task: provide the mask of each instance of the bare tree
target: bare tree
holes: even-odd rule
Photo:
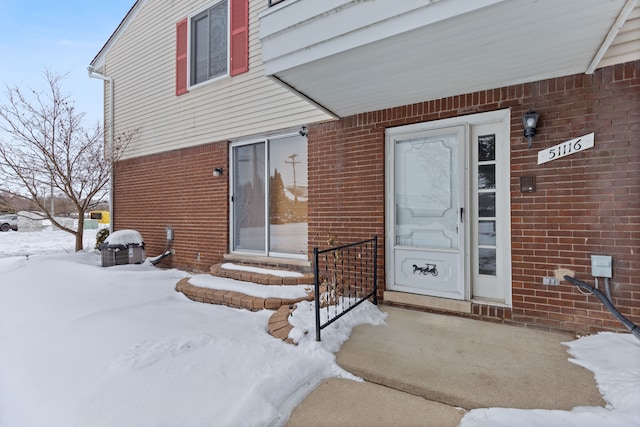
[[[75,251],[83,250],[83,234],[85,213],[108,198],[112,163],[118,160],[135,134],[135,130],[126,131],[114,138],[112,150],[105,150],[102,126],[98,123],[86,128],[82,122],[84,114],[78,113],[68,95],[62,93],[60,83],[64,77],[45,70],[46,84],[45,89],[41,91],[30,89],[25,91],[17,87],[6,87],[7,104],[0,106],[0,129],[9,140],[0,139],[0,189],[29,203],[37,211],[60,229],[75,235]],[[75,207],[78,223],[77,230],[57,220],[49,203],[54,197],[54,193],[69,200]]]

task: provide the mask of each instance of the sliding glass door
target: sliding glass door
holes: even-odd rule
[[[251,251],[264,252],[266,247],[266,226],[264,218],[266,209],[265,190],[265,169],[266,155],[265,150],[266,142],[252,144],[235,147],[233,151],[234,166],[233,170],[234,184],[232,200],[233,204],[233,217],[234,243],[233,250],[238,251]]]
[[[307,202],[308,198],[307,171],[307,138],[296,133],[253,142],[232,145],[232,166],[233,170],[232,197],[232,251],[258,254],[268,256],[307,258]]]

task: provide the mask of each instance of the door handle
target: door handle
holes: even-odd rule
[[[463,223],[464,221],[464,207],[460,207],[460,222]]]

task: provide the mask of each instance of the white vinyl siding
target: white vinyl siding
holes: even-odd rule
[[[251,0],[249,6],[249,71],[234,77],[224,77],[213,82],[194,87],[185,95],[175,96],[175,64],[176,22],[213,4],[212,0],[191,2],[177,2],[167,4],[159,2],[145,2],[134,20],[130,22],[108,53],[105,62],[105,74],[114,79],[116,136],[124,130],[138,128],[139,132],[127,151],[125,158],[137,157],[175,149],[240,138],[330,119],[327,115],[266,77],[261,60],[261,44],[258,37],[259,28],[258,13],[268,5],[264,0]]]
[[[597,67],[601,68],[621,63],[628,62],[640,59],[640,3],[632,11],[623,25]]]

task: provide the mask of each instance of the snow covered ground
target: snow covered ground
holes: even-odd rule
[[[75,254],[73,236],[58,230],[29,233],[0,232],[0,427],[37,426],[283,426],[293,408],[324,379],[333,376],[355,379],[336,364],[334,355],[357,324],[383,324],[385,316],[372,304],[364,304],[323,331],[323,342],[315,342],[313,311],[309,304],[303,304],[294,312],[292,334],[300,338],[297,347],[268,336],[266,327],[271,311],[252,312],[192,302],[174,290],[177,281],[188,274],[182,271],[158,269],[148,264],[100,268],[100,255],[90,250]],[[586,337],[568,344],[574,362],[594,371],[608,408],[576,408],[572,412],[491,408],[471,411],[461,422],[461,427],[500,426],[640,426],[640,341],[627,334],[607,334]],[[269,291],[258,285],[245,283],[244,291],[264,295]],[[84,246],[92,249],[96,238],[88,232]],[[216,287],[215,279],[201,277],[201,285]],[[221,280],[220,287],[230,285]]]

